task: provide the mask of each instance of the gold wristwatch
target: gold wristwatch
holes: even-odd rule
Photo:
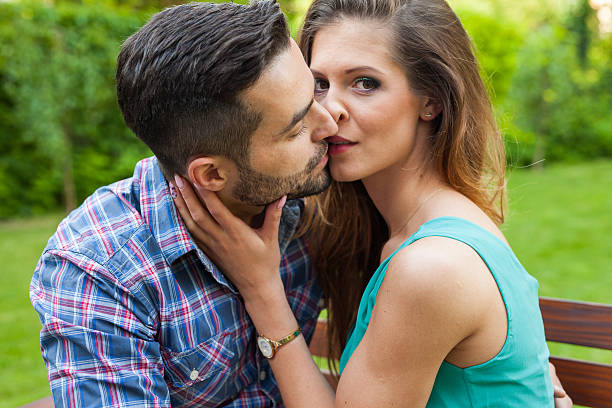
[[[266,337],[260,334],[257,338],[257,345],[263,356],[269,359],[273,358],[277,349],[284,345],[288,343],[300,335],[301,329],[298,327],[297,329],[287,336],[279,340],[273,340]]]

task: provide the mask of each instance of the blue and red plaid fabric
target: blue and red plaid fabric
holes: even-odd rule
[[[266,359],[256,349],[255,330],[246,312],[240,296],[232,285],[191,239],[170,198],[168,186],[154,157],[138,162],[133,177],[99,189],[61,223],[47,245],[33,275],[30,288],[30,299],[42,322],[41,351],[47,367],[55,407],[157,407],[180,406],[222,407],[282,407],[281,397]],[[280,269],[290,303],[307,339],[311,338],[322,303],[320,290],[315,282],[306,244],[302,239],[290,240],[300,219],[300,202],[293,201],[287,204],[282,217],[279,239],[283,253]]]

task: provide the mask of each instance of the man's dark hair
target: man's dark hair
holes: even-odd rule
[[[193,3],[169,8],[153,16],[149,22],[126,40],[119,55],[116,78],[118,102],[127,125],[156,154],[166,178],[175,174],[185,174],[189,160],[202,155],[222,155],[237,162],[247,160],[251,136],[261,122],[261,114],[246,106],[239,98],[239,93],[254,84],[271,61],[289,46],[289,33],[286,19],[275,0],[255,1],[248,6],[229,3]]]

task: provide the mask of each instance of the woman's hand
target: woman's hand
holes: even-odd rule
[[[556,373],[556,369],[552,363],[549,363],[549,371],[551,379],[553,384],[554,390],[554,394],[555,408],[573,408],[573,402],[569,396],[566,393]]]
[[[283,284],[279,274],[280,254],[278,239],[278,228],[286,196],[267,206],[263,226],[258,229],[253,229],[230,212],[214,193],[196,186],[198,196],[194,191],[191,184],[179,176],[175,176],[175,190],[172,194],[176,205],[188,229],[200,247],[234,284],[246,300],[254,298],[264,298],[280,292],[284,298]],[[207,207],[202,207],[202,201]]]

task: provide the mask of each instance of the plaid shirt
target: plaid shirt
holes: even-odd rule
[[[170,198],[168,187],[154,157],[137,163],[133,177],[99,189],[61,223],[45,249],[31,280],[30,299],[42,322],[41,351],[46,364],[55,406],[84,407],[156,407],[179,406],[224,407],[282,407],[280,394],[266,359],[256,349],[255,330],[236,289],[191,239]],[[305,242],[300,239],[289,241],[300,219],[300,204],[295,201],[288,203],[283,213],[279,235],[282,254],[280,269],[289,301],[307,340],[311,338],[322,303],[320,290],[315,282]]]

